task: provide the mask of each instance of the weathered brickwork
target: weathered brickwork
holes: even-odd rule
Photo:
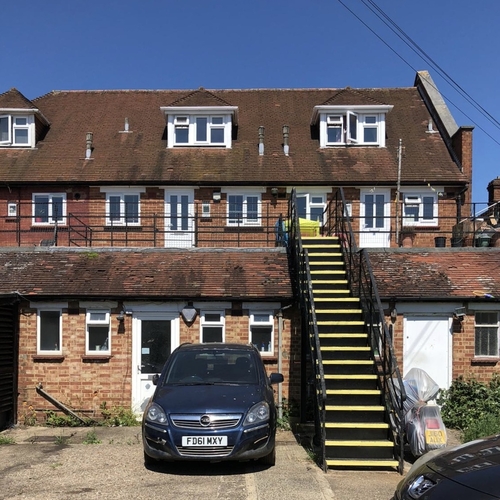
[[[41,384],[46,392],[62,403],[84,415],[100,418],[100,405],[104,403],[109,407],[117,406],[130,407],[132,390],[132,316],[126,314],[122,326],[116,318],[118,310],[111,310],[111,356],[85,355],[85,309],[79,309],[79,314],[64,308],[62,312],[62,355],[37,355],[37,310],[22,306],[20,318],[18,422],[23,423],[26,408],[33,407],[40,422],[44,420],[46,411],[56,409],[36,392],[36,387]],[[282,372],[285,378],[282,388],[283,397],[297,400],[299,396],[300,370],[300,332],[296,318],[284,315],[282,341]],[[225,341],[249,343],[249,321],[248,310],[243,310],[241,315],[234,315],[227,309],[225,319]],[[189,326],[180,318],[180,342],[200,342],[200,321],[199,317]],[[266,368],[269,373],[278,371],[278,319],[275,318],[274,354],[264,358]]]

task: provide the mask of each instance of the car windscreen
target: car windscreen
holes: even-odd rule
[[[172,359],[164,380],[164,385],[177,384],[257,384],[259,375],[253,352],[247,351],[202,350],[194,351],[178,352]]]

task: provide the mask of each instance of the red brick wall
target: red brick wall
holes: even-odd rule
[[[122,330],[116,318],[118,310],[111,311],[111,342],[112,356],[104,362],[91,362],[96,356],[85,356],[85,310],[80,309],[78,314],[68,314],[68,309],[63,309],[62,324],[62,347],[63,357],[37,356],[36,342],[37,336],[37,311],[24,306],[21,310],[20,319],[18,423],[23,423],[27,408],[31,406],[36,410],[38,421],[43,422],[45,417],[45,411],[56,409],[36,392],[35,388],[39,383],[53,397],[72,408],[89,416],[100,418],[99,406],[105,401],[109,408],[115,406],[131,407],[132,317],[126,314]],[[282,372],[285,378],[282,388],[284,397],[298,400],[300,384],[300,332],[299,323],[294,315],[286,314],[284,320],[282,351]],[[249,325],[248,310],[243,310],[243,315],[233,315],[230,310],[226,310],[226,341],[249,343]],[[200,336],[199,317],[190,327],[180,318],[180,342],[199,342]],[[265,365],[268,373],[278,371],[278,321],[276,317],[275,322],[275,342],[274,351],[276,355],[265,359]],[[275,386],[276,394],[279,389]]]

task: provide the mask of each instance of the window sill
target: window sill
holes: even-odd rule
[[[277,356],[275,355],[261,355],[262,360],[264,364],[276,364],[278,361]]]
[[[108,363],[112,357],[111,355],[85,355],[81,358],[83,363]]]
[[[496,366],[500,359],[499,357],[475,357],[471,359],[471,365],[494,366]]]
[[[40,354],[36,355],[33,355],[32,358],[33,362],[44,363],[61,363],[64,361],[65,357],[64,355],[50,354]]]
[[[82,363],[109,363],[109,361],[113,356],[110,355],[112,354],[101,355],[103,354],[85,354],[82,358]]]
[[[120,232],[135,231],[139,231],[139,232],[143,231],[143,230],[142,226],[138,225],[117,225],[113,226],[105,226],[104,229],[105,232]]]

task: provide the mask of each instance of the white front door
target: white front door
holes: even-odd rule
[[[195,226],[194,219],[195,215],[194,210],[194,191],[191,189],[170,189],[165,191],[165,247],[172,247],[182,248],[194,246],[194,234]]]
[[[372,191],[361,191],[359,248],[368,248],[390,247],[390,190],[385,190],[377,189]]]
[[[139,313],[133,316],[132,349],[132,408],[134,412],[142,414],[155,389],[152,380],[154,374],[159,374],[168,356],[179,343],[179,331],[178,315],[166,313]]]
[[[414,317],[404,317],[403,367],[403,374],[406,375],[411,368],[422,368],[441,388],[448,389],[451,382],[451,366],[452,327],[451,320],[447,317],[422,316]]]

